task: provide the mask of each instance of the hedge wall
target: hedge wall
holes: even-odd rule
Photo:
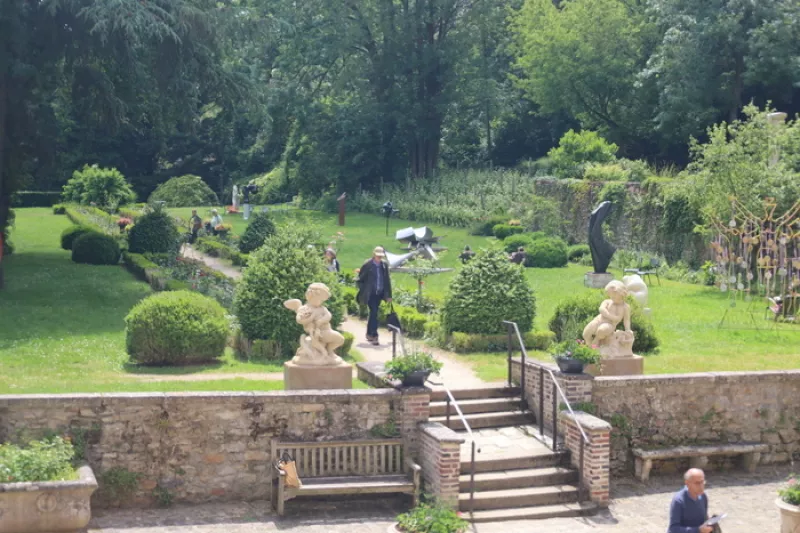
[[[51,207],[60,201],[62,193],[59,191],[18,191],[11,196],[11,206],[24,208],[27,207]]]

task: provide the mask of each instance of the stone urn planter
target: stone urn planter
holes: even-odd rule
[[[430,371],[415,371],[405,376],[402,380],[402,386],[407,387],[423,387],[427,379],[431,373]]]
[[[556,358],[556,362],[561,372],[567,374],[578,374],[583,372],[584,368],[584,362],[580,360],[565,356],[559,356]]]
[[[92,494],[98,487],[92,468],[85,464],[78,469],[79,479],[68,481],[8,483],[0,484],[0,533],[43,533],[76,531],[86,527],[91,517],[90,500]]]
[[[783,501],[780,497],[775,501],[775,505],[779,508],[781,515],[781,526],[780,533],[800,533],[800,506],[792,505]]]

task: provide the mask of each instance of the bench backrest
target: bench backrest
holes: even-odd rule
[[[285,453],[294,458],[300,478],[335,476],[396,474],[404,472],[404,452],[402,439],[362,440],[354,441],[300,442],[283,442],[273,438],[271,445],[271,455],[273,463]]]

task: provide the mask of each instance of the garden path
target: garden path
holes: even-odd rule
[[[426,346],[421,342],[406,340],[408,347],[412,343],[429,351],[443,362],[444,366],[438,378],[450,388],[468,388],[485,386],[486,382],[477,377],[470,367],[457,359],[457,355],[447,351]],[[378,346],[372,345],[364,340],[366,335],[366,323],[353,317],[349,317],[340,327],[341,331],[346,331],[354,335],[354,346],[367,362],[385,362],[391,359],[392,351],[390,341],[391,337],[387,332],[384,336],[384,343]],[[237,268],[229,265],[217,258],[211,257],[195,249],[187,243],[182,250],[184,257],[198,260],[234,279],[241,278],[241,271]],[[282,374],[278,374],[274,377],[264,374],[251,378],[243,374],[229,377],[241,377],[248,379],[283,379]],[[159,376],[151,381],[165,380],[169,378]],[[190,382],[194,376],[180,376]],[[196,379],[211,379],[198,375]]]

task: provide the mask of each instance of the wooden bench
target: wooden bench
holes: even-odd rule
[[[760,460],[761,453],[769,451],[768,444],[752,443],[741,443],[739,444],[727,444],[700,446],[680,446],[669,448],[646,450],[639,448],[633,448],[633,454],[635,458],[635,475],[642,481],[647,481],[652,467],[652,461],[660,459],[667,459],[689,457],[691,468],[702,468],[707,465],[709,456],[718,455],[742,455],[742,465],[747,471],[753,473]]]
[[[296,492],[296,496],[392,493],[407,493],[413,496],[413,505],[417,504],[419,496],[421,467],[405,454],[402,439],[312,442],[282,442],[274,438],[271,443],[272,472],[272,503],[279,516],[283,516],[286,491],[292,490],[285,487],[285,473],[277,465],[277,460],[285,453],[295,459],[296,466],[302,485]]]

